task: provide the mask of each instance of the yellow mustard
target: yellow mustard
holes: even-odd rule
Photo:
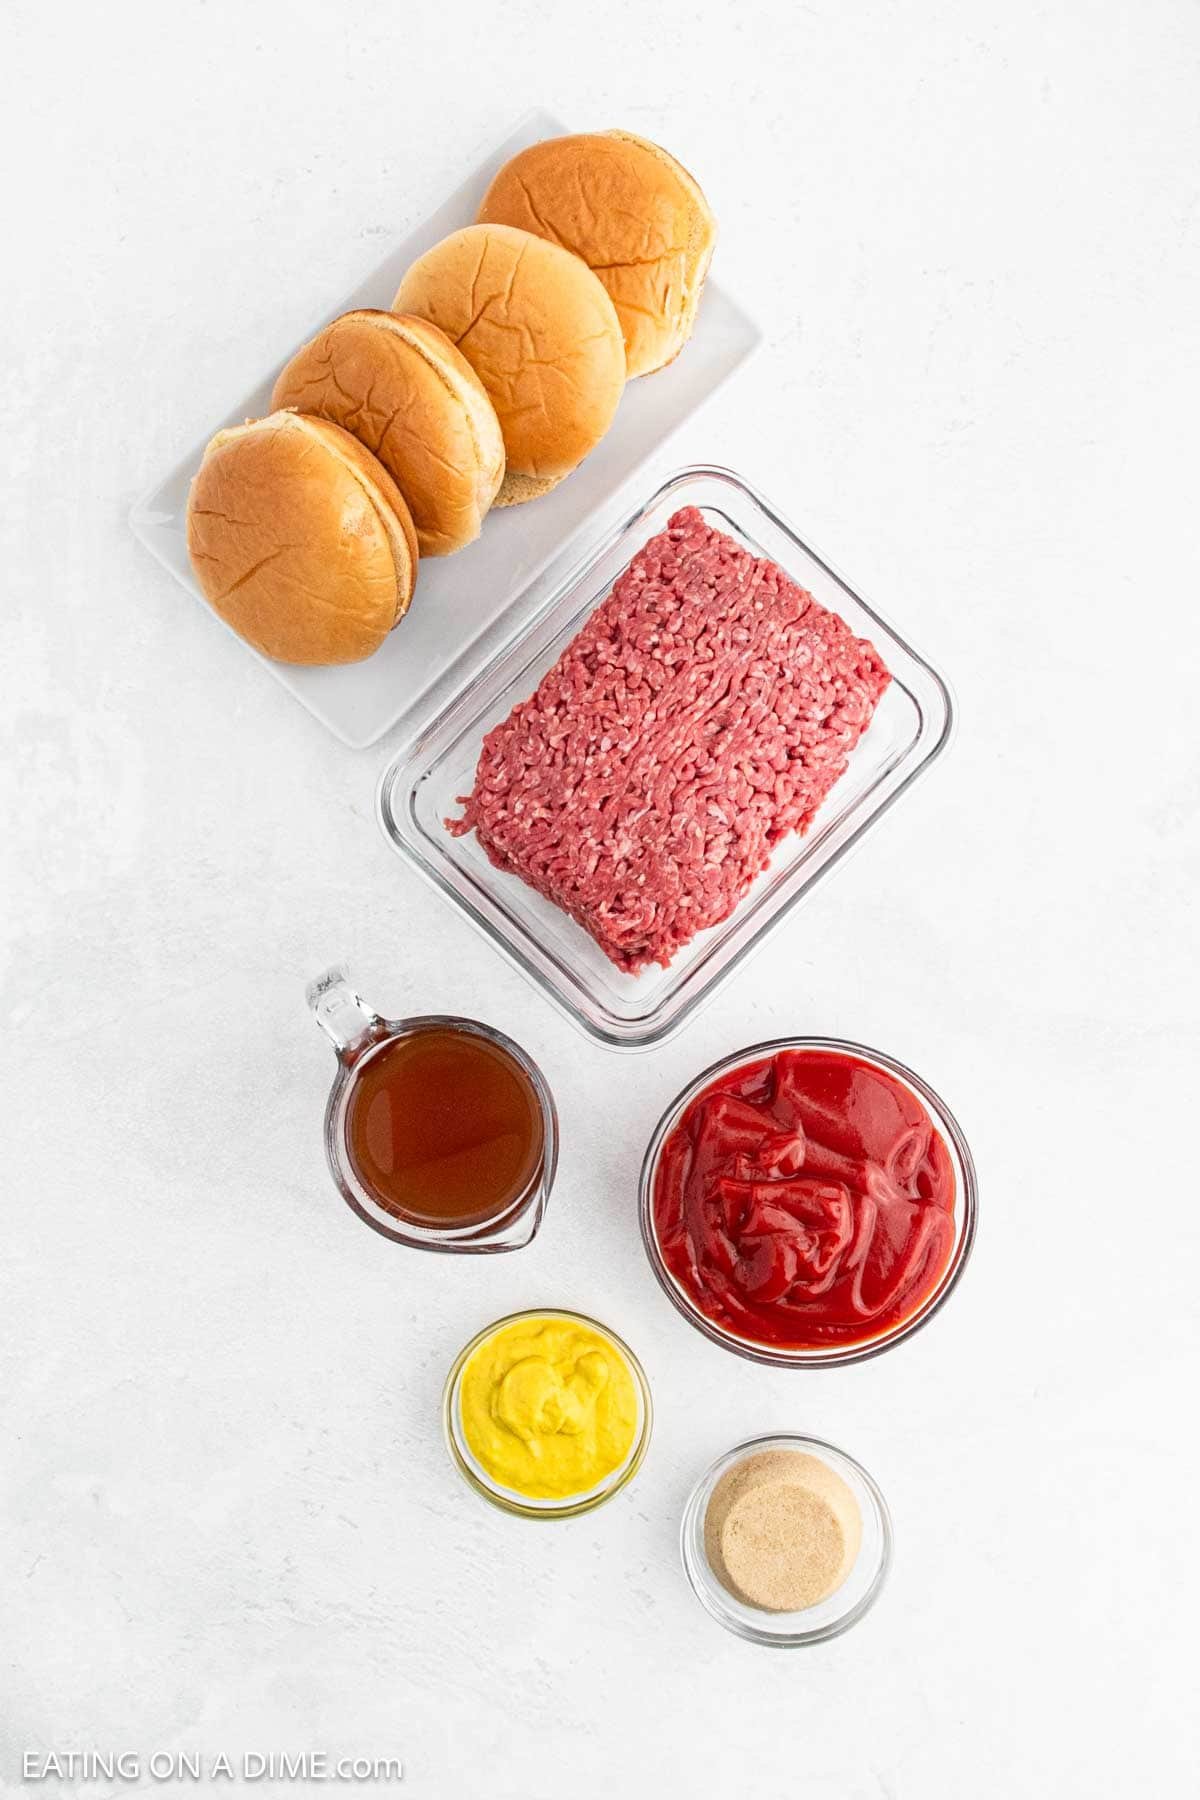
[[[472,1454],[494,1481],[531,1499],[563,1499],[592,1490],[628,1459],[639,1423],[637,1385],[626,1358],[608,1336],[577,1321],[534,1316],[500,1326],[479,1345],[465,1364],[459,1388],[462,1435]]]

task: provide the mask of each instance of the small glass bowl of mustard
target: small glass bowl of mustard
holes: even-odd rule
[[[449,1371],[443,1395],[443,1427],[449,1454],[462,1477],[474,1491],[505,1512],[532,1519],[562,1519],[588,1512],[610,1500],[631,1482],[644,1460],[652,1429],[652,1397],[643,1367],[630,1347],[611,1329],[584,1314],[556,1309],[532,1309],[500,1317],[467,1342]],[[572,1479],[572,1462],[578,1462],[578,1481]]]

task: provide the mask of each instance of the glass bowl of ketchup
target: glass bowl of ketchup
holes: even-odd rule
[[[544,1214],[558,1162],[558,1123],[552,1093],[536,1064],[514,1041],[485,1023],[444,1014],[386,1020],[362,1002],[342,968],[335,966],[307,987],[309,1007],[336,1051],[338,1067],[325,1112],[325,1148],[332,1179],[352,1211],[383,1236],[412,1247],[446,1252],[486,1253],[517,1249],[532,1241]]]
[[[728,1056],[699,1075],[666,1110],[648,1145],[640,1182],[640,1224],[647,1255],[661,1286],[684,1317],[712,1341],[757,1362],[786,1367],[839,1366],[869,1358],[909,1337],[942,1306],[963,1272],[976,1231],[977,1185],[972,1157],[960,1127],[940,1097],[914,1072],[880,1052],[846,1040],[787,1037],[754,1045]]]

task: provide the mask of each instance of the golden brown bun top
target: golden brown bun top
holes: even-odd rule
[[[504,475],[504,447],[498,419],[483,385],[463,355],[438,328],[421,318],[365,309],[343,314],[297,352],[278,377],[272,397],[272,408],[290,408],[331,421],[349,431],[378,458],[404,494],[415,523],[422,555],[449,554],[474,540]]]
[[[478,219],[523,228],[560,244],[586,261],[607,287],[622,323],[629,377],[651,372],[673,359],[690,334],[716,237],[716,222],[698,184],[676,160],[658,146],[629,133],[614,132],[562,136],[539,143],[513,157],[495,177],[480,208]]]
[[[580,259],[541,237],[505,226],[474,225],[453,233],[420,258],[405,275],[393,303],[396,310],[426,318],[448,335],[475,369],[496,410],[504,438],[508,468],[517,473],[550,478],[567,475],[604,435],[616,410],[626,376],[621,327],[605,287]]]
[[[381,465],[355,438],[334,424],[286,411],[221,432],[210,442],[190,490],[187,519],[189,553],[202,591],[220,616],[262,654],[297,664],[332,664],[359,660],[375,651],[410,603],[418,559],[416,534],[402,495]]]

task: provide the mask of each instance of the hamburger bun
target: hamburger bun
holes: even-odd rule
[[[500,504],[527,498],[570,473],[604,435],[615,413],[625,381],[625,359],[621,327],[606,289],[581,260],[547,239],[503,225],[477,224],[453,233],[420,258],[405,275],[393,303],[396,310],[429,320],[449,336],[480,378],[500,421],[509,473],[529,479],[501,490]]]
[[[614,303],[621,322],[629,377],[653,372],[673,360],[690,336],[716,238],[716,221],[696,180],[661,147],[623,131],[563,136],[534,145],[511,159],[494,178],[481,206],[478,220],[532,231],[576,253],[598,274]]]
[[[505,454],[499,423],[485,389],[468,362],[441,331],[424,319],[372,309],[344,313],[296,353],[278,378],[272,397],[272,408],[289,408],[327,420],[350,432],[375,455],[403,494],[413,518],[422,557],[450,554],[474,540],[504,476]]]
[[[417,538],[406,504],[391,477],[357,439],[334,424],[285,410],[216,434],[208,446],[189,493],[186,525],[189,553],[201,589],[217,614],[260,653],[288,663],[318,665],[359,661],[375,651],[410,604],[418,560]]]
[[[521,504],[540,497],[557,486],[564,477],[537,478],[508,470],[494,504],[498,508]]]

